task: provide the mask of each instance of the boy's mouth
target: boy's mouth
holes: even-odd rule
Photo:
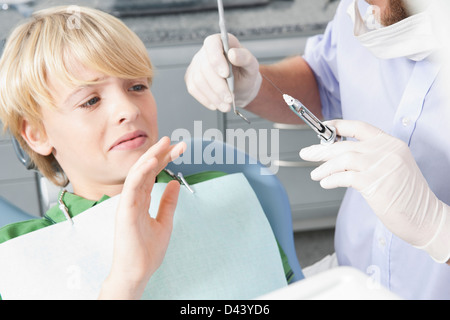
[[[139,147],[143,145],[147,139],[147,135],[145,132],[141,131],[136,131],[126,134],[121,137],[111,146],[109,150],[131,150]]]

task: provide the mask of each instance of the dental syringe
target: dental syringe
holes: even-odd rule
[[[336,131],[334,127],[328,126],[323,123],[313,114],[298,100],[286,94],[283,94],[283,97],[286,103],[291,109],[295,113],[307,124],[316,132],[322,143],[329,144],[334,143],[336,139]]]
[[[298,116],[310,127],[316,132],[319,138],[323,144],[330,144],[334,143],[337,139],[336,131],[333,127],[325,125],[298,100],[285,93],[276,85],[265,75],[261,73],[262,77],[268,81],[277,91],[281,93],[286,103],[294,113]]]

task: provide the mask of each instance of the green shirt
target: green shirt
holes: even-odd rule
[[[57,204],[46,212],[43,217],[26,221],[11,224],[0,228],[0,244],[6,241],[14,238],[66,220],[66,218]],[[109,199],[109,196],[103,195],[98,201],[85,199],[79,196],[66,192],[63,196],[63,201],[67,208],[70,216],[74,217],[79,214],[101,202]],[[226,175],[227,173],[215,171],[208,171],[186,176],[185,178],[188,184],[192,185],[196,183]],[[287,281],[289,284],[293,278],[293,272],[288,263],[287,257],[278,243],[278,245]],[[170,181],[173,178],[163,170],[157,177],[157,182],[165,183]]]

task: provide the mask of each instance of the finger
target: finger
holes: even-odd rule
[[[326,124],[333,126],[336,130],[337,135],[344,137],[353,138],[362,141],[367,140],[376,136],[383,132],[382,130],[367,123],[361,121],[351,120],[334,120],[330,121],[327,121]]]
[[[231,48],[228,53],[228,56],[229,60],[234,66],[244,68],[252,68],[259,65],[259,64],[256,58],[248,49],[244,48]]]
[[[171,162],[178,158],[186,149],[186,143],[182,141],[174,145],[171,145],[166,149],[162,151],[158,154],[156,156],[158,160],[158,173],[162,170]]]
[[[156,220],[162,224],[168,226],[173,224],[173,216],[177,205],[180,188],[180,184],[176,181],[172,179],[167,185],[161,198]]]
[[[160,149],[156,155],[155,155],[158,159],[160,167],[164,167],[170,162],[178,158],[186,149],[186,143],[182,141],[176,144],[172,145],[169,144],[165,149]],[[170,139],[167,137],[163,137],[163,138],[168,140],[170,143]]]
[[[187,69],[185,76],[185,81],[188,93],[192,96],[205,107],[212,110],[216,110],[216,107],[213,103],[212,104],[208,95],[204,93],[206,91],[201,89],[206,85],[204,82],[204,78],[201,74],[197,69],[198,65],[196,62],[196,56],[200,53],[197,53],[193,60],[191,64]]]
[[[339,172],[335,174],[329,176],[321,180],[320,183],[321,187],[325,189],[331,189],[340,187],[353,188],[357,190],[361,190],[360,173],[352,171],[347,171],[345,172]]]
[[[152,146],[139,158],[138,162],[141,162],[149,160],[154,157],[156,157],[160,154],[161,154],[165,151],[170,147],[170,139],[166,136],[164,136]]]
[[[199,82],[202,82],[203,93],[208,95],[209,103],[214,105],[218,109],[223,112],[226,112],[230,110],[232,99],[232,95],[226,79],[225,79],[220,76],[211,68],[207,65],[202,65],[202,71],[199,76],[200,77]]]
[[[138,190],[142,190],[145,184],[149,183],[153,184],[158,173],[158,161],[155,157],[150,159],[142,162],[137,166],[133,167],[129,172],[125,180],[123,189],[121,194],[130,194]]]
[[[186,151],[187,146],[185,142],[182,141],[175,145],[173,147],[170,153],[170,162],[175,160],[176,159],[182,154]]]
[[[351,141],[340,141],[329,145],[322,145],[324,144],[315,145],[301,149],[299,154],[302,159],[306,161],[315,161],[313,162],[322,161],[327,161],[340,155],[349,152],[357,152],[361,146],[357,142]]]
[[[155,180],[156,176],[158,173],[158,162],[156,158],[152,158],[149,160],[141,162],[139,166],[133,167],[128,174],[123,187],[117,212],[117,219],[120,221],[124,219],[129,219],[126,221],[134,221],[144,212],[148,212],[148,210],[150,205],[151,193]]]
[[[203,105],[210,110],[216,110],[218,109],[223,112],[229,111],[231,107],[232,97],[226,81],[223,77],[219,75],[215,69],[210,64],[203,61],[207,59],[203,50],[202,52],[197,53],[187,70],[185,76],[185,80],[188,92]]]
[[[188,92],[192,96],[201,104],[207,108],[213,111],[217,110],[217,108],[216,104],[212,103],[208,95],[204,94],[204,90],[198,89],[202,87],[194,83],[194,80],[192,80],[190,75],[186,75],[185,80]]]
[[[168,163],[174,160],[180,156],[184,152],[186,148],[186,144],[184,142],[180,142],[174,145],[170,145],[170,139],[166,136],[160,139],[156,144],[149,148],[139,160],[136,164],[138,167],[140,163],[148,160],[154,157],[158,159],[158,166],[159,170],[158,172],[162,170]]]
[[[230,72],[228,62],[223,50],[223,45],[221,39],[220,34],[215,34],[207,37],[204,41],[203,49],[205,50],[206,58],[208,60],[209,64],[215,72],[223,78],[227,78]],[[231,40],[230,43],[231,46]]]
[[[220,34],[215,34],[206,38],[204,42],[203,48],[209,63],[221,77],[225,78],[230,75],[230,71],[228,63],[229,55],[231,49],[241,47],[239,40],[232,34],[228,34],[228,38],[229,50],[225,56],[222,40]]]
[[[230,33],[228,33],[229,48],[240,48],[241,46],[241,45],[237,37],[234,35]]]
[[[363,157],[360,153],[350,152],[341,155],[326,162],[315,169],[311,172],[311,176],[312,180],[319,181],[327,177],[340,172],[344,172],[348,171],[359,172],[363,171],[366,169],[364,161],[361,161]]]
[[[204,95],[208,96],[208,104],[212,105],[208,109],[217,109],[223,112],[226,112],[230,110],[232,99],[232,95],[228,86],[227,80],[218,75],[212,68],[207,65],[203,64],[201,67],[201,71],[198,76],[198,86]]]

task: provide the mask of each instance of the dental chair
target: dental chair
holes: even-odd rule
[[[0,196],[0,228],[8,224],[32,219],[36,217],[29,214],[25,212],[19,208],[15,206],[5,199]],[[27,154],[20,148],[20,146],[16,139],[12,139],[12,143],[16,154],[20,162],[28,169],[32,169],[31,161]]]
[[[170,163],[167,168],[176,174],[180,172],[185,176],[204,171],[220,171],[228,173],[235,173],[240,172],[244,174],[255,192],[271,226],[277,240],[287,257],[291,268],[294,273],[293,282],[303,279],[304,276],[297,257],[294,242],[291,211],[289,200],[286,191],[276,176],[267,168],[244,152],[237,150],[234,146],[218,141],[208,141],[200,139],[194,139],[186,141],[187,147],[186,151],[183,155],[183,161],[178,165],[177,161]],[[45,178],[41,178],[41,191],[44,210],[56,204],[59,191],[59,188],[53,185]],[[212,150],[222,150],[221,159],[217,159],[216,155],[213,155],[214,159],[213,163],[209,164],[210,161],[205,161],[204,156],[205,148],[209,155]],[[27,162],[23,153],[17,153],[20,161],[26,165]],[[68,189],[70,191],[70,185]]]
[[[289,264],[294,273],[294,282],[304,278],[296,253],[294,242],[291,210],[289,200],[286,192],[283,186],[277,177],[267,168],[244,152],[237,150],[234,146],[218,141],[209,141],[198,139],[193,139],[187,142],[187,147],[186,152],[181,156],[190,156],[190,161],[181,160],[182,164],[168,163],[170,164],[166,167],[176,174],[180,172],[185,176],[204,171],[220,171],[228,173],[233,173],[242,172],[246,177],[256,194],[270,224],[277,240],[288,258]],[[215,161],[211,164],[206,163],[203,155],[206,147],[207,155],[213,150],[222,150],[222,161]],[[200,149],[202,157],[198,156]],[[217,160],[214,154],[212,159]]]
[[[36,218],[23,211],[9,202],[5,199],[1,197],[0,198],[0,228],[8,224],[27,220],[31,219]]]

